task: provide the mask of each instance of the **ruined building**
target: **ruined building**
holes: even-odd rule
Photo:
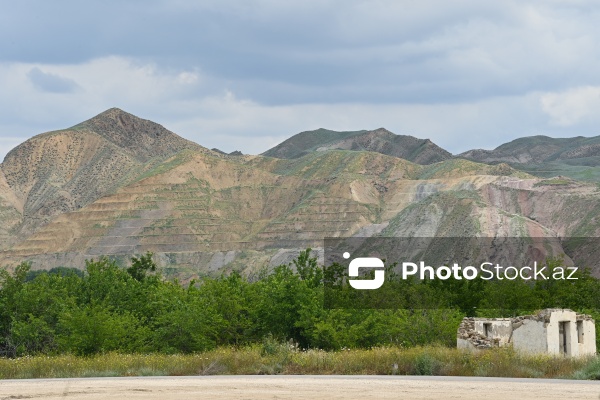
[[[595,321],[588,315],[580,314],[568,309],[545,309],[537,314],[510,318],[479,318],[465,317],[458,328],[457,337],[457,347],[472,350],[509,346],[517,350],[530,353],[540,353],[571,356],[595,355],[596,351]]]

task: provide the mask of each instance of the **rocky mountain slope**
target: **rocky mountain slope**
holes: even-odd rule
[[[22,220],[23,210],[23,204],[16,196],[14,192],[7,182],[3,172],[0,168],[0,221],[3,221],[0,224],[0,250],[7,248],[17,240],[16,236],[13,232]]]
[[[544,135],[520,138],[504,144],[493,150],[484,150],[480,149],[470,150],[456,156],[474,161],[488,163],[495,163],[502,162],[507,163],[514,167],[541,177],[549,177],[559,175],[563,175],[578,179],[592,181],[600,181],[600,136],[593,137],[551,138]]]
[[[31,259],[46,267],[81,262],[86,258],[108,255],[127,257],[147,251],[158,253],[165,263],[186,270],[192,275],[215,271],[229,264],[254,267],[287,261],[288,253],[307,247],[320,247],[325,236],[348,236],[361,231],[375,233],[382,229],[400,212],[413,203],[420,201],[437,192],[453,192],[462,188],[476,189],[502,178],[518,179],[519,173],[501,166],[479,166],[487,175],[470,175],[475,164],[465,161],[447,168],[424,167],[401,159],[368,152],[330,151],[293,161],[250,157],[242,162],[219,158],[210,154],[187,150],[176,155],[131,183],[77,211],[65,213],[0,255],[0,261],[13,263],[23,259]],[[448,211],[446,218],[459,225],[463,223]]]
[[[13,150],[0,167],[0,216],[5,223],[0,226],[0,265],[11,266],[28,259],[36,269],[63,266],[81,267],[86,259],[106,255],[125,261],[133,255],[153,251],[166,273],[185,279],[232,269],[251,271],[287,262],[304,247],[322,248],[324,237],[344,237],[356,235],[411,236],[600,236],[600,193],[596,185],[563,178],[539,179],[501,162],[491,165],[455,158],[425,165],[380,152],[337,148],[348,137],[366,141],[375,150],[381,137],[394,139],[388,131],[350,132],[344,140],[331,131],[323,133],[336,138],[330,148],[316,137],[313,151],[287,158],[220,154],[187,141],[162,127],[114,108],[70,129],[39,135]]]
[[[340,150],[370,151],[401,158],[410,161],[420,164],[429,164],[450,159],[453,155],[427,139],[418,139],[414,137],[405,135],[397,135],[383,128],[370,131],[337,132],[324,129],[303,132],[293,136],[275,147],[263,153],[262,156],[281,158],[297,158],[315,151]]]
[[[79,209],[129,182],[152,166],[162,162],[165,158],[185,149],[201,151],[202,147],[180,137],[155,123],[138,118],[119,109],[113,108],[89,120],[68,129],[50,132],[34,137],[9,152],[0,167],[0,197],[5,186],[6,197],[21,214],[21,221],[11,228],[19,235],[30,234],[56,216]]]
[[[541,136],[536,136],[520,138],[504,144],[493,150],[481,150],[483,149],[470,150],[459,155],[461,157],[481,162],[494,162],[517,163],[525,164],[528,163],[539,163],[551,161],[580,159],[596,157],[600,156],[600,136],[592,137],[554,138],[539,135]]]

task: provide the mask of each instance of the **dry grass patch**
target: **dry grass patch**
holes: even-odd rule
[[[0,379],[118,376],[165,376],[247,374],[302,374],[431,375],[553,378],[600,379],[600,359],[596,357],[582,358],[570,358],[539,355],[535,356],[520,354],[510,349],[497,349],[475,353],[437,346],[406,348],[382,348],[345,350],[334,352],[319,350],[300,351],[294,347],[284,344],[264,344],[241,348],[226,347],[207,352],[189,355],[139,354],[125,354],[111,353],[89,357],[81,357],[70,355],[42,356],[30,356],[12,359],[0,359]]]

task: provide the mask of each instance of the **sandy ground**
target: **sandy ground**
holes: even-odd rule
[[[141,399],[298,399],[433,399],[491,400],[532,399],[538,400],[553,399],[600,399],[600,382],[553,380],[485,378],[438,377],[360,376],[214,376],[210,377],[161,377],[12,380],[0,381],[0,400],[25,399]]]

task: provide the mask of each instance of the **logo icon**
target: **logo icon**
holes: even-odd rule
[[[359,277],[359,269],[363,268],[382,268],[374,270],[374,279],[363,279],[359,280],[355,279],[350,279],[349,282],[354,289],[361,290],[372,290],[380,288],[383,284],[385,279],[384,264],[381,259],[374,257],[360,257],[352,260],[349,265],[349,277]],[[346,252],[342,255],[346,259],[350,258],[350,254]]]

